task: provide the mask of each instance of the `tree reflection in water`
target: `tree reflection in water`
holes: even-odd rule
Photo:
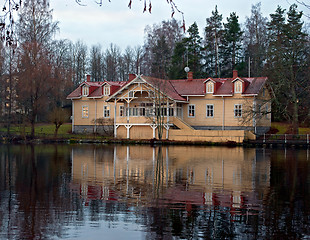
[[[305,239],[310,236],[309,216],[310,210],[310,171],[309,150],[279,150],[227,148],[177,147],[176,146],[152,148],[148,146],[50,145],[0,145],[0,239],[49,239],[53,238],[100,239],[104,238],[149,239],[275,239]]]

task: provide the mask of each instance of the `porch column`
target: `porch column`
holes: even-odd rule
[[[72,100],[71,99],[72,103],[72,114],[71,119],[72,117],[71,121],[72,119],[72,134],[74,131],[74,101]]]
[[[166,132],[166,138],[168,141],[169,135],[169,130],[170,128],[168,124],[165,126]]]
[[[129,123],[129,111],[130,113],[129,108],[129,99],[127,102],[127,112],[126,110],[127,118],[127,123]]]
[[[151,124],[153,125],[150,125],[153,131],[153,138],[156,138],[156,130],[157,126],[155,124]]]
[[[96,135],[97,132],[97,101],[95,98],[95,122],[94,131]]]
[[[130,137],[130,128],[133,126],[131,125],[125,125],[125,126],[127,130],[127,139],[131,138]]]
[[[117,132],[116,121],[116,115],[117,117],[116,111],[117,113],[116,104],[116,99],[115,97],[114,104],[114,138],[118,137],[117,136]]]
[[[166,138],[168,141],[169,131],[169,125],[170,118],[169,114],[170,116],[169,111],[169,102],[167,99],[167,121],[166,134]]]
[[[225,130],[225,100],[223,96],[222,97],[223,103],[223,107],[222,112],[223,110],[222,115],[222,130]]]
[[[256,99],[254,96],[253,105],[253,124],[254,132],[256,135]]]

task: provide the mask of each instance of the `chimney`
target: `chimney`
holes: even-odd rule
[[[134,74],[129,74],[129,81],[131,81],[136,78],[136,75]]]
[[[238,71],[237,70],[233,70],[233,79],[237,78],[238,76]]]
[[[192,73],[191,71],[187,73],[187,78],[189,81],[193,80],[193,71]]]
[[[91,75],[87,74],[86,77],[86,81],[89,82],[91,81]]]

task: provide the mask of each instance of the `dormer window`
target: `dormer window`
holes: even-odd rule
[[[85,86],[82,87],[82,95],[84,96],[88,96],[89,94],[89,87],[85,85]]]
[[[110,86],[106,86],[108,85],[104,86],[104,96],[109,96],[110,94]]]
[[[207,81],[206,88],[206,93],[214,93],[214,83],[210,81],[208,83]]]
[[[234,92],[237,93],[242,93],[242,82],[240,81],[236,81],[234,84]]]

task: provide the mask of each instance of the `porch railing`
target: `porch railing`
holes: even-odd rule
[[[138,106],[139,107],[134,107],[124,108],[124,111],[122,115],[120,116],[128,117],[126,116],[133,117],[151,117],[155,115],[155,111],[157,115],[166,116],[169,114],[169,116],[176,116],[181,118],[182,116],[182,107],[170,108],[169,109],[165,107],[158,108]]]
[[[257,138],[258,141],[262,141],[264,143],[273,143],[271,142],[278,143],[295,143],[293,142],[300,143],[304,143],[309,144],[310,142],[310,134],[265,134],[258,137]]]

